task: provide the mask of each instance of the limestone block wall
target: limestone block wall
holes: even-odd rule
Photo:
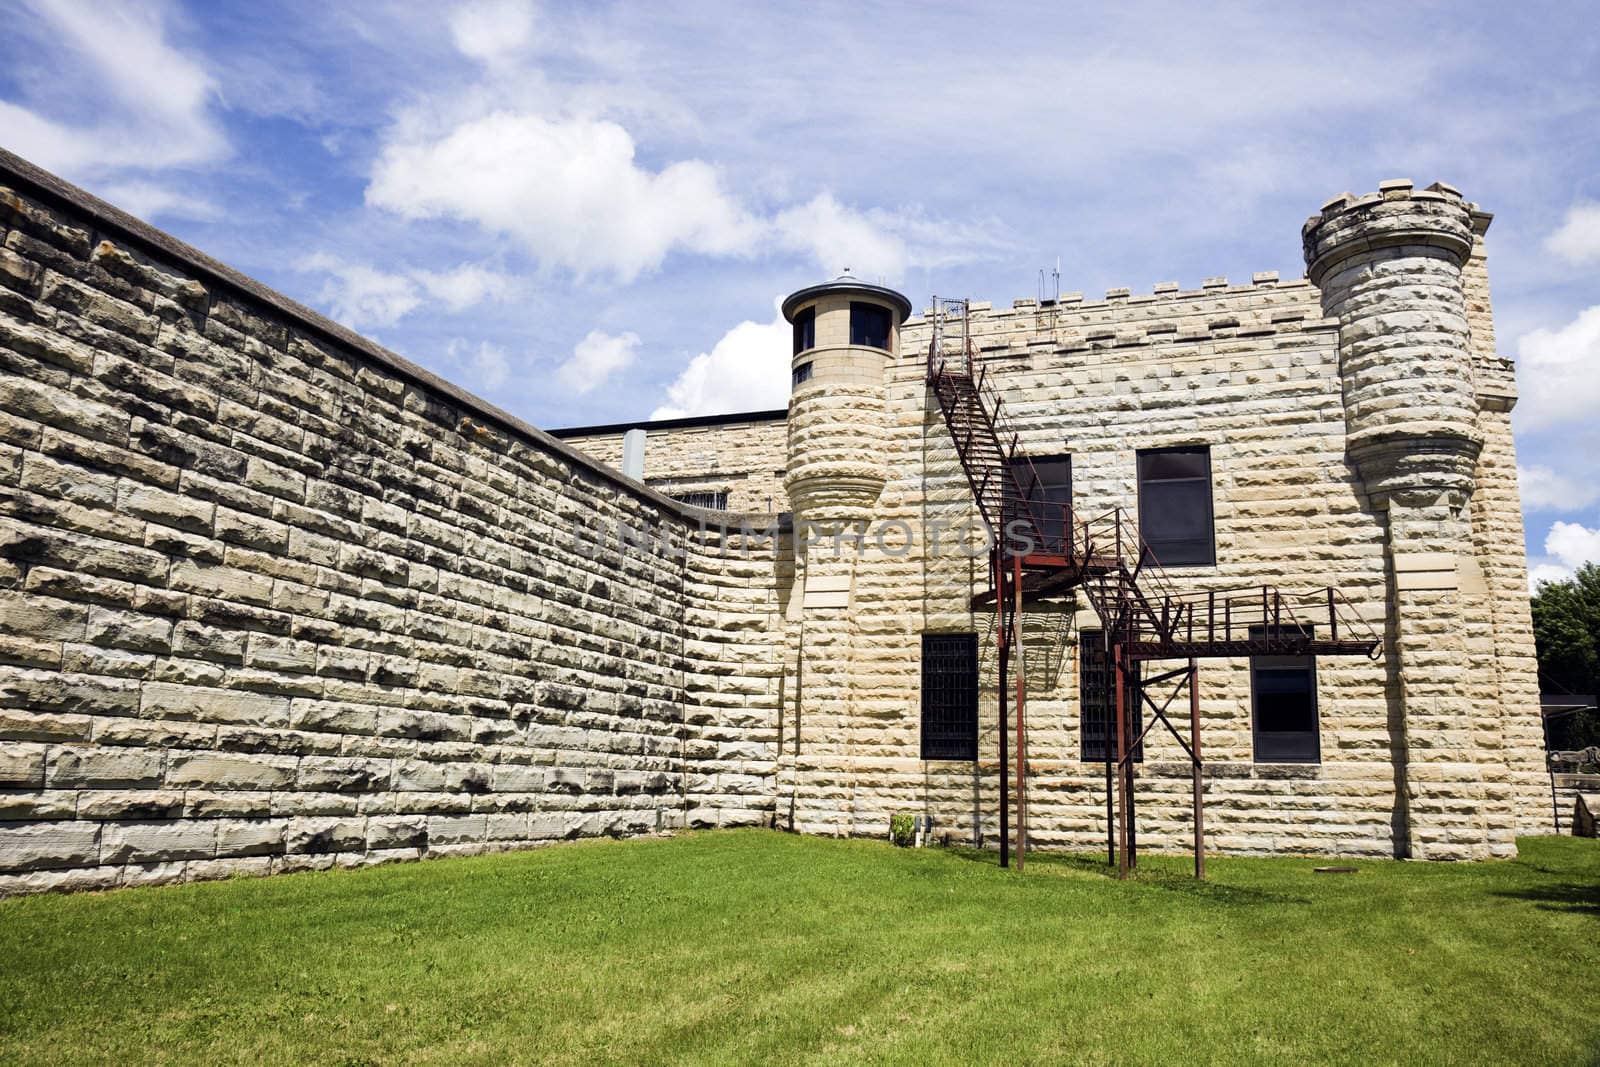
[[[704,539],[695,514],[13,157],[0,157],[0,892],[105,887],[524,847],[561,837],[761,820],[770,811],[780,660],[774,626],[777,542],[752,549]],[[572,537],[572,526],[650,530],[640,545],[591,548]]]
[[[1142,448],[1201,443],[1211,449],[1217,566],[1171,568],[1172,581],[1184,588],[1339,586],[1380,635],[1390,619],[1384,527],[1349,460],[1337,322],[1323,316],[1317,287],[1263,273],[1244,286],[1213,278],[1194,291],[1167,284],[1144,296],[1113,289],[1104,300],[1020,301],[1007,310],[974,304],[973,334],[1031,454],[1072,454],[1075,506],[1090,514],[1115,506],[1137,512],[1136,451]],[[779,770],[779,813],[807,832],[880,834],[896,809],[931,814],[954,840],[995,844],[998,742],[992,616],[971,609],[969,595],[983,584],[984,560],[926,551],[936,523],[949,530],[977,518],[945,427],[922,382],[927,324],[908,322],[887,386],[891,428],[886,458],[892,472],[859,551],[848,557],[849,607],[806,612],[790,628],[798,725]],[[1395,856],[1406,849],[1406,796],[1396,783],[1406,746],[1394,720],[1394,687],[1385,661],[1323,658],[1317,665],[1322,761],[1311,765],[1255,762],[1248,660],[1209,661],[1202,668],[1209,847],[1234,852],[1322,852]],[[1489,840],[1507,818],[1535,827],[1540,809],[1527,784],[1537,761],[1537,702],[1529,697],[1525,585],[1515,585],[1522,560],[1511,441],[1502,410],[1474,416],[1498,429],[1486,435],[1470,542],[1450,546],[1494,583],[1494,597],[1475,596],[1467,613],[1471,653],[1454,684],[1464,695],[1476,766],[1453,803],[1468,806]],[[1095,849],[1104,845],[1104,767],[1079,760],[1077,628],[1094,621],[1082,602],[1072,614],[1029,617],[1025,656],[1029,684],[1030,828],[1035,846]],[[926,630],[977,631],[981,642],[980,760],[976,765],[919,759],[920,634]],[[1186,848],[1189,831],[1188,768],[1176,743],[1153,734],[1139,773],[1140,840],[1147,846]],[[917,546],[908,553],[886,552],[872,532],[901,520],[916,530]],[[1486,350],[1479,362],[1508,391],[1509,369]]]
[[[787,457],[784,419],[763,417],[743,418],[734,414],[727,421],[708,425],[642,424],[646,432],[644,482],[668,495],[690,491],[727,492],[729,512],[776,513],[789,510],[782,483]],[[608,465],[621,468],[624,429],[614,427],[597,432],[556,431],[555,435],[571,446]]]

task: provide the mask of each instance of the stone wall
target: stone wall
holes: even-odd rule
[[[689,492],[726,492],[728,510],[735,512],[779,512],[787,510],[782,482],[787,460],[784,418],[729,416],[726,422],[695,424],[699,420],[669,420],[663,423],[640,423],[645,432],[644,483],[669,496]],[[611,427],[588,431],[555,431],[555,436],[606,464],[621,468],[625,428]]]
[[[1137,508],[1136,453],[1141,448],[1204,443],[1211,451],[1218,565],[1170,569],[1179,588],[1279,587],[1290,592],[1336,585],[1380,636],[1393,618],[1384,519],[1350,461],[1338,320],[1324,316],[1318,287],[1265,272],[1238,286],[1216,277],[1189,291],[1169,282],[1144,295],[1116,289],[1093,301],[1074,293],[1053,304],[971,305],[975,343],[1032,455],[1072,454],[1075,506],[1083,513]],[[955,553],[953,530],[978,518],[948,434],[923,381],[928,324],[913,319],[886,374],[889,482],[873,506],[859,550],[847,536],[837,551],[827,533],[801,553],[795,596],[790,602],[777,813],[805,832],[880,835],[897,809],[931,815],[953,841],[996,844],[999,741],[992,614],[972,609],[970,595],[985,587],[985,562]],[[1463,278],[1478,430],[1484,436],[1468,518],[1471,534],[1448,545],[1469,587],[1456,688],[1472,767],[1439,783],[1439,804],[1476,829],[1430,854],[1505,854],[1507,828],[1540,829],[1538,717],[1509,409],[1516,399],[1510,364],[1494,352],[1480,212]],[[1380,660],[1323,658],[1316,666],[1322,757],[1316,764],[1266,764],[1254,760],[1249,660],[1213,660],[1201,666],[1209,848],[1230,852],[1406,855],[1411,847],[1406,734],[1397,716],[1391,649]],[[1078,630],[1096,623],[1082,600],[1072,610],[1030,614],[1026,621],[1032,845],[1093,850],[1105,844],[1105,766],[1080,760]],[[920,634],[940,630],[977,632],[981,642],[980,760],[977,764],[922,761],[919,752]],[[1147,847],[1187,848],[1190,831],[1189,770],[1178,744],[1161,732],[1150,737],[1138,776],[1140,840]],[[831,398],[840,420],[853,418],[854,394],[838,389]],[[900,522],[915,532],[909,552],[891,532]],[[937,526],[945,529],[943,553],[927,550]]]
[[[771,625],[782,541],[707,538],[687,510],[11,156],[0,159],[0,892],[116,886],[517,848],[568,836],[758,821],[770,816],[781,626]],[[572,537],[572,523],[613,532],[599,551]],[[625,549],[614,541],[617,526],[654,535]]]

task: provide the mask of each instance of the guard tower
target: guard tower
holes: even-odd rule
[[[910,316],[911,302],[900,292],[845,276],[792,293],[782,304],[783,314],[793,327],[792,389],[788,421],[788,462],[784,484],[797,520],[826,524],[866,522],[888,478],[883,459],[887,446],[885,369],[899,346],[900,325]]]

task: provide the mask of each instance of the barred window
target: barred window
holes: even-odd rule
[[[672,499],[690,506],[715,510],[727,510],[729,492],[725,490],[708,490],[706,491],[688,491],[669,494]]]
[[[1098,630],[1079,630],[1080,705],[1080,759],[1086,762],[1104,762],[1115,759],[1116,747],[1115,718],[1115,667],[1105,644],[1103,632]],[[1133,717],[1135,737],[1144,723],[1143,706],[1134,709]],[[1125,664],[1125,682],[1130,682],[1137,676],[1138,662]],[[1142,761],[1143,753],[1141,744],[1134,749],[1134,761]],[[1133,692],[1131,684],[1126,695],[1131,699]]]
[[[975,761],[977,757],[978,723],[978,649],[976,633],[928,633],[922,636],[921,758],[925,760],[952,760]]]

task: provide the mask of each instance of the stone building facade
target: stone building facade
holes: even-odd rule
[[[915,317],[859,344],[837,291],[790,305],[816,317],[789,411],[647,426],[643,482],[618,472],[623,426],[550,436],[18,159],[0,153],[0,893],[118,886],[529,847],[558,838],[685,826],[774,825],[815,833],[883,834],[891,811],[918,811],[953,841],[995,844],[998,815],[992,617],[973,607],[985,560],[942,545],[977,515],[946,430],[923,385],[927,320]],[[1311,664],[1318,745],[1315,760],[1259,760],[1251,715],[1259,664],[1219,661],[1203,675],[1211,849],[1468,858],[1509,854],[1540,816],[1537,701],[1509,412],[1515,398],[1510,364],[1495,353],[1482,239],[1489,220],[1449,188],[1390,183],[1375,196],[1333,200],[1306,228],[1308,279],[1204,287],[972,309],[974,336],[1035,456],[1071,456],[1071,499],[1080,507],[1138,506],[1140,452],[1173,447],[1207,452],[1215,562],[1170,570],[1176,583],[1340,585],[1384,636],[1382,657]],[[1084,635],[1097,624],[1083,605],[1027,617],[1033,845],[1089,849],[1104,841],[1104,776],[1083,748]],[[920,758],[924,634],[975,634],[979,699],[975,760]],[[1187,831],[1187,770],[1153,738],[1138,773],[1142,840],[1177,846]]]

